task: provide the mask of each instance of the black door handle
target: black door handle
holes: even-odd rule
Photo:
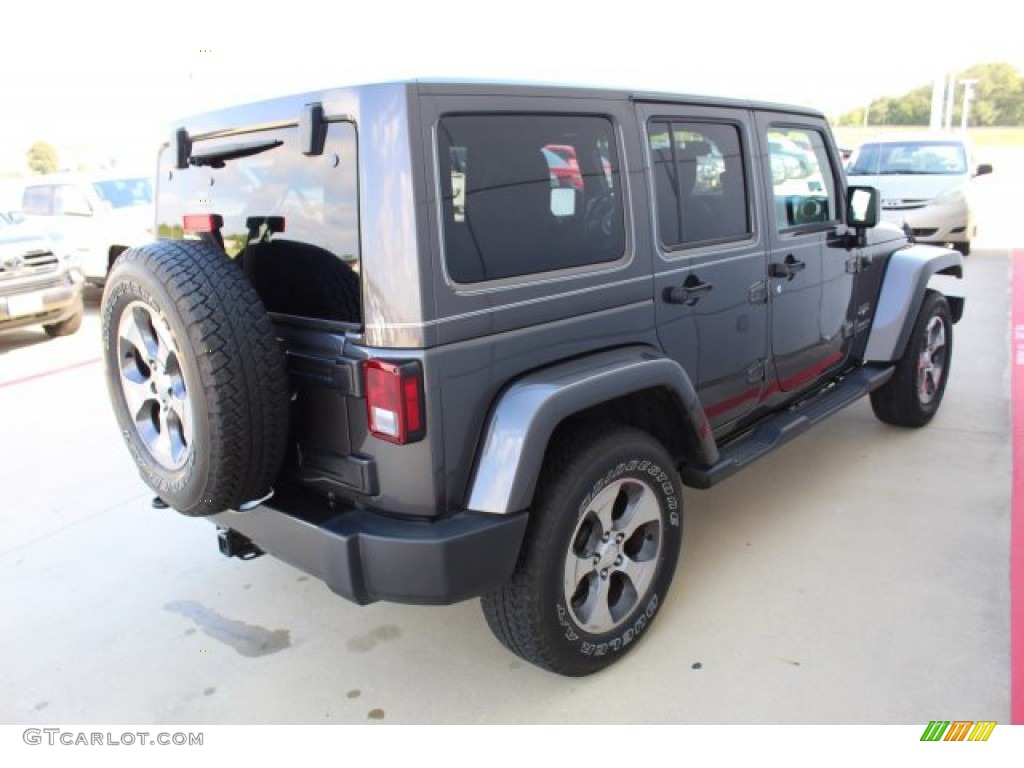
[[[806,263],[796,260],[791,253],[785,257],[784,263],[775,262],[770,265],[770,276],[774,278],[784,278],[791,281],[796,274],[806,268]]]
[[[704,282],[694,275],[689,275],[682,285],[674,287],[666,287],[663,293],[663,298],[667,303],[682,304],[692,307],[699,301],[702,296],[712,290],[712,284]]]

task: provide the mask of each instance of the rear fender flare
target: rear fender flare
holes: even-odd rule
[[[681,406],[680,429],[692,429],[697,455],[691,458],[702,464],[710,466],[719,457],[709,424],[691,382],[681,366],[645,347],[626,347],[572,360],[529,374],[509,385],[500,396],[491,413],[469,487],[467,508],[477,512],[508,514],[527,508],[530,504],[549,441],[554,431],[564,420],[589,408],[632,393],[662,386],[675,396]]]

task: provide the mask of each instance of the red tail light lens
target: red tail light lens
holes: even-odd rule
[[[418,362],[393,363],[374,360],[364,363],[365,388],[369,429],[374,436],[398,444],[412,443],[422,439],[425,433],[423,386],[421,369]]]
[[[220,215],[214,214],[185,214],[183,217],[183,228],[186,233],[205,233],[218,232],[223,226],[223,219]]]

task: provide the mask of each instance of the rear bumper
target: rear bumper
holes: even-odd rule
[[[220,527],[233,530],[252,540],[260,549],[324,581],[335,592],[361,605],[380,600],[414,604],[447,605],[477,596],[502,582],[513,571],[526,528],[527,513],[500,516],[465,512],[434,522],[392,519],[362,509],[332,508],[315,497],[292,495],[283,489],[270,501],[250,511],[228,511],[207,518]]]

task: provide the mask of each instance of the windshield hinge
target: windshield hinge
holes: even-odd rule
[[[846,272],[852,274],[863,272],[870,268],[873,263],[873,259],[871,255],[856,254],[847,259],[846,264]]]

